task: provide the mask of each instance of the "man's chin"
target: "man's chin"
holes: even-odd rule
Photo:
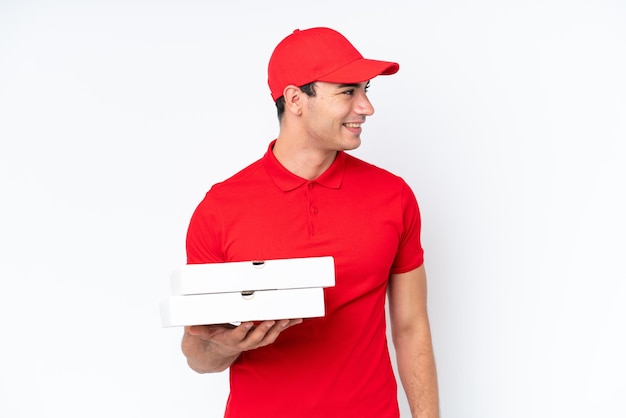
[[[356,149],[360,147],[361,143],[361,139],[360,138],[356,138],[344,144],[344,150],[347,151]]]

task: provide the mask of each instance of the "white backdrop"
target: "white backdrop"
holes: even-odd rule
[[[433,335],[439,371],[442,413],[445,418],[588,417],[625,417],[626,368],[624,243],[625,231],[626,4],[619,0],[346,1],[342,2],[145,0],[41,1],[0,0],[0,276],[1,280],[0,417],[114,417],[220,416],[227,393],[227,374],[197,375],[187,368],[179,348],[181,329],[161,329],[157,302],[168,293],[168,274],[184,260],[184,238],[190,214],[209,187],[260,157],[279,127],[266,83],[266,63],[275,44],[294,29],[325,25],[341,30],[367,57],[399,61],[399,74],[374,79],[370,95],[377,112],[365,125],[362,147],[354,154],[403,176],[414,189],[422,208]]]

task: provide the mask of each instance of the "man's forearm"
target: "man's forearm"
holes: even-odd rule
[[[439,418],[439,401],[437,375],[433,352],[429,336],[426,341],[402,341],[402,336],[396,347],[396,354],[400,378],[407,397],[413,418]],[[407,339],[417,339],[406,336]]]
[[[238,358],[239,354],[227,354],[220,351],[216,345],[211,342],[185,332],[182,341],[182,349],[183,353],[187,359],[187,363],[191,369],[199,373],[211,373],[224,371]]]

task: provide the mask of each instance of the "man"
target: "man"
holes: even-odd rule
[[[201,373],[230,370],[230,393],[225,417],[267,418],[398,417],[397,388],[386,341],[385,299],[388,295],[391,327],[400,377],[414,417],[438,417],[438,388],[426,304],[426,280],[420,236],[421,221],[415,195],[401,178],[344,153],[359,146],[364,121],[375,112],[366,94],[370,78],[397,73],[397,63],[364,59],[343,35],[326,27],[295,31],[276,46],[268,65],[268,83],[279,114],[280,130],[264,157],[227,180],[212,187],[191,217],[187,239],[188,264],[321,256],[334,256],[337,286],[325,289],[326,316],[318,318],[243,323],[237,327],[212,325],[186,327],[181,347],[191,369]]]

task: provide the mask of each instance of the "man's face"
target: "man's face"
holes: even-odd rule
[[[355,149],[361,144],[360,136],[366,117],[374,114],[374,109],[367,96],[368,82],[349,84],[340,84],[321,82],[317,82],[315,88],[316,95],[312,97],[307,97],[303,112],[305,128],[309,138],[315,146],[321,149],[337,151]]]

